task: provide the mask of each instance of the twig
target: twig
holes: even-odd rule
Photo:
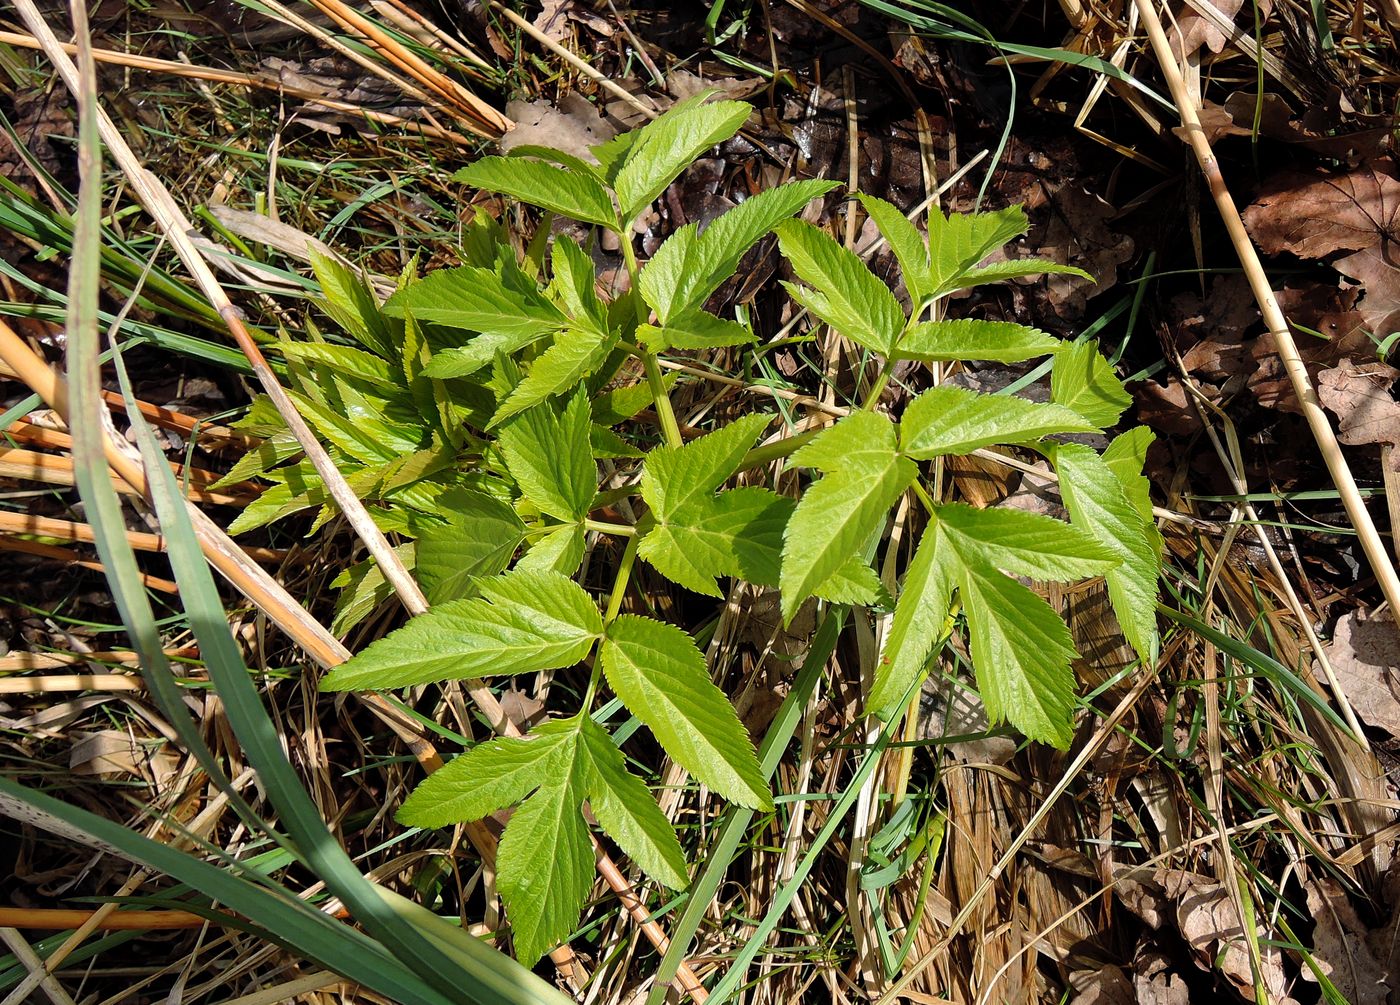
[[[1296,397],[1389,608],[1400,616],[1400,578],[1361,496],[1331,426],[1319,402],[1284,315],[1270,287],[1269,280],[1232,197],[1199,118],[1199,110],[1191,99],[1169,40],[1151,0],[1134,0],[1148,33],[1151,45],[1179,112],[1187,141],[1192,149],[1235,248]]]

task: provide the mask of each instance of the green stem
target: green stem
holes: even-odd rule
[[[616,536],[633,537],[636,533],[636,528],[629,525],[597,520],[587,518],[583,521],[585,529]]]
[[[761,446],[748,451],[740,462],[738,470],[744,470],[760,466],[785,457],[789,456],[818,435],[826,427],[822,429],[814,429]]]
[[[679,427],[660,368],[654,355],[639,346],[636,355],[643,362],[648,383],[653,395],[656,413],[667,445],[674,448],[684,444]],[[633,301],[638,325],[648,323],[648,309],[640,293],[640,269],[632,243],[630,230],[624,229],[618,233],[630,282],[629,295]]]
[[[862,410],[873,411],[878,404],[884,389],[888,383],[892,364],[890,360],[886,360],[883,365],[861,406]]]
[[[622,557],[604,618],[605,624],[609,624],[617,618],[629,583],[631,571],[636,559],[640,536],[634,534],[628,540]]]

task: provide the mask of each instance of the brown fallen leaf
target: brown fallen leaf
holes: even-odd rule
[[[1332,640],[1326,647],[1328,659],[1356,713],[1370,725],[1400,737],[1400,635],[1392,618],[1368,616],[1363,612],[1353,612],[1342,616],[1335,627]]]
[[[520,146],[532,145],[553,147],[590,162],[597,162],[588,148],[604,143],[616,134],[616,129],[598,113],[598,109],[581,94],[569,92],[556,105],[542,99],[529,102],[514,100],[507,104],[506,115],[516,123],[516,127],[501,138],[500,147],[503,153]]]
[[[1108,964],[1096,970],[1081,970],[1072,972],[1068,978],[1068,984],[1075,993],[1070,1005],[1134,1005],[1138,1000],[1131,982],[1120,967]]]
[[[1139,1005],[1191,1005],[1190,989],[1183,977],[1175,971],[1171,959],[1165,954],[1145,945],[1139,949],[1134,961],[1134,987]]]
[[[1162,884],[1165,896],[1175,904],[1175,919],[1180,932],[1194,953],[1197,967],[1221,975],[1247,1000],[1254,1000],[1254,979],[1249,950],[1239,915],[1224,885],[1200,874],[1182,870],[1161,869],[1154,877]],[[1281,949],[1264,941],[1268,934],[1259,932],[1260,976],[1272,999],[1280,1005],[1293,1000],[1286,995],[1287,982]]]
[[[1400,182],[1387,172],[1372,166],[1344,174],[1324,176],[1287,171],[1271,179],[1242,215],[1252,239],[1268,254],[1287,252],[1304,259],[1320,259],[1340,251],[1356,251],[1377,246],[1383,237],[1393,237],[1400,233]]]
[[[1178,51],[1185,56],[1192,55],[1204,46],[1212,53],[1221,53],[1231,37],[1222,28],[1218,19],[1199,12],[1188,4],[1177,17],[1181,35],[1178,44]],[[1231,24],[1244,5],[1243,0],[1199,0],[1199,5],[1217,10],[1219,19]]]
[[[1318,377],[1318,395],[1323,405],[1338,416],[1338,439],[1347,445],[1400,444],[1400,403],[1393,398],[1389,389],[1400,376],[1400,371],[1379,362],[1358,367],[1345,358],[1337,368],[1322,371]]]
[[[1330,878],[1309,879],[1306,889],[1309,913],[1315,921],[1312,953],[1314,961],[1340,993],[1342,998],[1353,1005],[1386,1005],[1390,995],[1386,969],[1367,941],[1372,934],[1361,920],[1342,887]],[[1315,983],[1316,979],[1310,967],[1302,966],[1302,979]]]

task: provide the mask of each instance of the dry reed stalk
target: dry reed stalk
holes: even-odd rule
[[[1388,606],[1400,612],[1400,578],[1363,500],[1331,426],[1313,388],[1286,319],[1275,298],[1261,260],[1245,228],[1199,118],[1199,110],[1190,95],[1158,13],[1150,0],[1134,0],[1148,33],[1152,49],[1178,109],[1186,137],[1229,234],[1296,397]]]
[[[90,525],[54,518],[0,510],[0,533],[11,535],[30,535],[76,542],[95,543],[95,536]],[[163,535],[137,531],[127,531],[127,541],[134,550],[149,552],[162,552],[168,549],[168,541]],[[243,549],[248,556],[257,560],[271,563],[283,561],[289,552],[257,547]]]
[[[0,534],[0,551],[5,551],[28,554],[82,567],[94,571],[105,574],[105,568],[100,562],[85,558],[73,550],[15,538]],[[178,594],[178,586],[174,581],[155,576],[144,572],[139,572],[140,581],[147,587],[172,595]]]

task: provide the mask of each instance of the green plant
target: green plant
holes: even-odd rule
[[[436,828],[517,806],[500,843],[499,887],[510,913],[517,954],[530,963],[571,931],[592,881],[593,852],[582,806],[650,877],[674,889],[687,885],[687,864],[674,831],[594,713],[595,696],[606,685],[691,776],[739,806],[767,810],[773,803],[749,739],[690,633],[658,618],[620,613],[637,557],[686,590],[721,598],[721,578],[779,590],[786,621],[810,598],[893,611],[867,703],[885,721],[899,716],[950,633],[964,623],[978,687],[992,722],[1009,721],[1031,739],[1068,746],[1076,697],[1071,634],[1051,606],[1020,579],[1063,582],[1103,574],[1126,638],[1144,656],[1153,648],[1160,545],[1141,464],[1152,435],[1140,427],[1113,439],[1105,452],[1051,437],[1099,432],[1114,425],[1130,399],[1094,343],[1068,343],[1018,323],[940,319],[945,297],[974,285],[1053,271],[1086,274],[1045,261],[981,262],[1027,228],[1021,209],[928,218],[928,240],[889,202],[858,196],[898,258],[911,310],[850,251],[794,215],[835,184],[797,181],[752,197],[705,228],[681,227],[643,268],[629,239],[638,216],[699,154],[738,131],[751,110],[741,102],[704,103],[703,95],[593,150],[596,163],[537,147],[474,162],[455,177],[618,235],[630,284],[624,293],[600,296],[591,253],[567,236],[535,240],[521,257],[497,223],[480,216],[465,230],[461,266],[405,279],[383,306],[360,278],[325,258],[315,262],[329,314],[359,345],[286,342],[297,399],[384,527],[412,540],[403,550],[435,606],[328,674],[324,690],[387,688],[589,666],[586,692],[572,715],[545,723],[526,737],[480,742],[421,784],[399,811],[403,823]],[[704,308],[749,248],[772,231],[798,282],[784,284],[794,302],[881,361],[863,404],[827,428],[753,445],[779,417],[755,411],[686,443],[657,357],[753,344],[752,329]],[[1042,454],[1056,469],[1069,522],[1023,511],[940,502],[937,458],[1009,444]],[[940,384],[914,397],[897,419],[879,409],[895,362],[1020,361],[1052,355],[1051,401],[1039,403]],[[248,427],[269,437],[229,478],[261,474],[277,483],[238,522],[243,529],[327,500],[266,407],[255,406]],[[896,502],[912,490],[927,519],[908,567],[881,578],[872,565]],[[603,603],[577,580],[588,531],[626,542]],[[340,628],[364,616],[386,592],[370,566],[344,576]],[[795,499],[759,483],[725,488],[737,474],[781,463],[813,473]],[[599,492],[598,458],[632,466],[620,488]],[[658,445],[627,421],[651,405],[663,439]],[[646,382],[613,388],[629,359],[640,362]],[[594,518],[626,499],[636,523]]]

